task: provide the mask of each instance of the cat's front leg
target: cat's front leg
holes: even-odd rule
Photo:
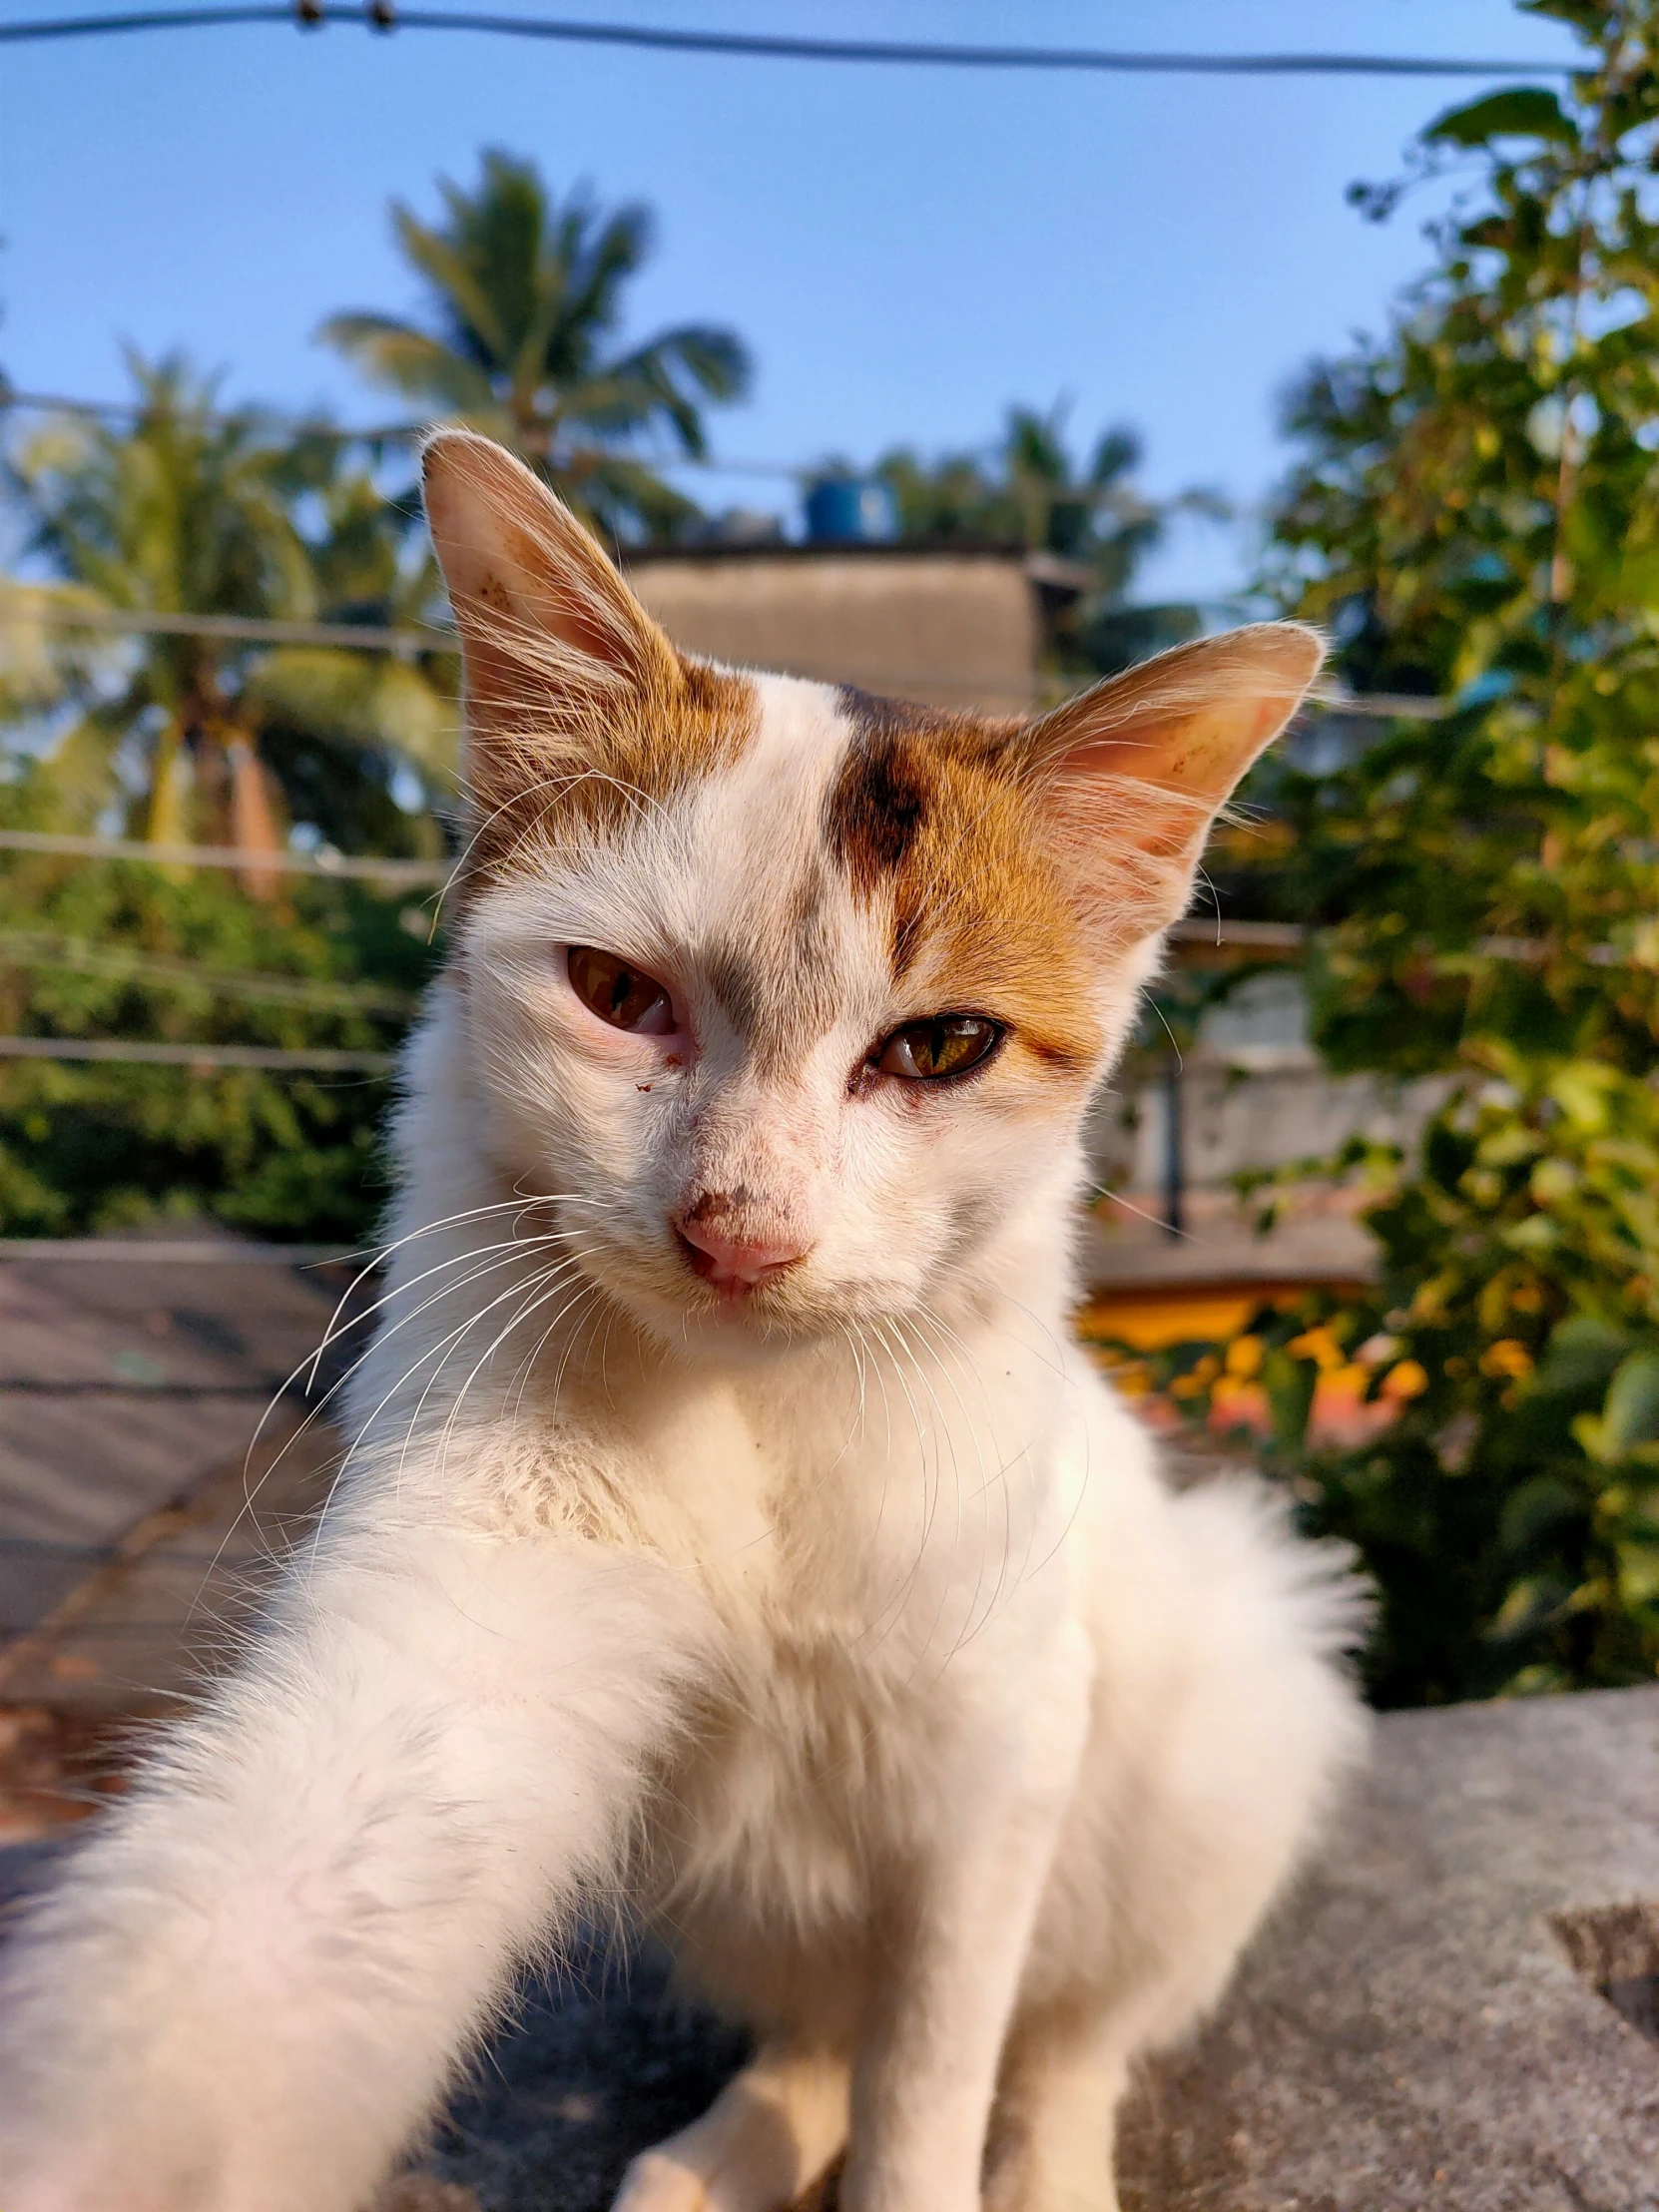
[[[235,1680],[154,1759],[135,1792],[0,1955],[0,2203],[7,2212],[346,2212],[370,2190],[440,2098],[458,2055],[490,2019],[518,1960],[578,1906],[585,1888],[614,1881],[644,1768],[670,1733],[697,1639],[659,1569],[595,1546],[517,1547],[432,1529],[347,1545],[294,1579],[276,1620]]]
[[[839,2200],[843,2212],[979,2212],[984,2145],[1001,2052],[1040,1901],[1075,1780],[1087,1731],[1092,1659],[1082,1635],[1068,1627],[1018,1681],[999,1682],[995,1707],[977,1727],[970,1712],[936,1767],[938,1803],[885,1906],[878,1949],[884,1961],[854,2072],[849,2154]]]

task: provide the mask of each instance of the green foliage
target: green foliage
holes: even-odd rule
[[[1572,23],[1587,49],[1569,98],[1524,88],[1492,95],[1431,124],[1405,183],[1358,194],[1381,217],[1421,179],[1456,178],[1461,194],[1435,236],[1439,259],[1384,338],[1306,374],[1289,417],[1305,453],[1277,515],[1274,579],[1286,608],[1329,624],[1354,687],[1450,701],[1442,718],[1325,732],[1342,759],[1294,748],[1255,787],[1271,818],[1265,833],[1234,832],[1221,864],[1280,911],[1314,923],[1314,1031],[1334,1066],[1454,1077],[1456,1092],[1371,1217],[1385,1256],[1384,1295],[1343,1321],[1352,1342],[1377,1332],[1424,1381],[1392,1418],[1345,1448],[1309,1430],[1280,1452],[1319,1523],[1358,1540],[1382,1592],[1372,1679],[1385,1703],[1634,1680],[1659,1668],[1659,4],[1538,0],[1532,11]]]
[[[1650,1084],[1582,1058],[1546,1063],[1515,1056],[1492,1081],[1435,1117],[1413,1170],[1370,1217],[1384,1249],[1384,1315],[1404,1356],[1420,1364],[1427,1385],[1372,1447],[1315,1462],[1318,1521],[1360,1542],[1386,1595],[1382,1637],[1374,1661],[1380,1691],[1391,1702],[1636,1681],[1659,1669],[1659,1100]]]
[[[1650,1084],[1580,1059],[1544,1065],[1511,1059],[1433,1118],[1418,1159],[1394,1165],[1368,1217],[1383,1249],[1382,1285],[1365,1302],[1317,1297],[1263,1310],[1229,1348],[1185,1346],[1145,1364],[1138,1377],[1190,1423],[1253,1431],[1269,1467],[1293,1484],[1309,1528],[1354,1542],[1379,1589],[1379,1616],[1364,1664],[1377,1703],[1402,1705],[1650,1680],[1659,1663],[1659,1098]],[[1354,1165],[1385,1166],[1355,1146]]]
[[[1578,135],[1575,123],[1563,113],[1555,93],[1536,87],[1512,87],[1447,112],[1423,131],[1422,140],[1426,145],[1449,144],[1465,148],[1481,148],[1500,137],[1516,137],[1576,144]]]
[[[174,353],[155,363],[129,353],[135,405],[116,423],[69,410],[8,445],[3,478],[27,551],[53,580],[0,582],[9,647],[0,665],[0,721],[6,736],[0,824],[46,830],[127,830],[163,843],[207,842],[275,852],[292,826],[343,850],[440,857],[440,808],[454,792],[459,733],[457,657],[421,643],[394,653],[168,629],[171,618],[427,630],[444,602],[412,493],[387,496],[386,455],[407,447],[398,433],[348,434],[219,405],[219,385]],[[704,407],[744,390],[749,359],[730,331],[687,323],[632,347],[615,344],[630,284],[652,246],[649,211],[550,195],[532,165],[487,153],[476,193],[445,186],[446,220],[434,228],[397,208],[397,239],[429,292],[425,325],[371,315],[335,316],[326,333],[381,384],[506,437],[584,511],[619,534],[675,533],[698,513],[643,457],[652,438],[701,454]],[[0,855],[0,1031],[7,1035],[384,1051],[397,1041],[431,962],[422,913],[353,886],[249,870],[246,887],[222,872]],[[388,1095],[384,1077],[0,1058],[0,1232],[53,1234],[202,1211],[274,1236],[354,1237],[368,1229],[383,1197],[376,1132]]]
[[[579,190],[558,202],[533,163],[492,149],[483,155],[480,182],[472,193],[442,179],[445,220],[429,226],[401,203],[391,209],[399,249],[426,288],[429,309],[423,321],[358,310],[329,317],[320,333],[374,382],[440,415],[471,423],[522,453],[579,510],[620,539],[676,536],[699,515],[696,505],[662,479],[638,449],[653,436],[666,435],[688,456],[705,452],[704,406],[741,397],[751,375],[747,349],[729,329],[700,323],[666,329],[622,351],[611,343],[622,317],[626,287],[651,253],[653,224],[649,210],[636,204],[604,211]]]
[[[1333,627],[1343,672],[1358,688],[1450,699],[1450,717],[1398,726],[1332,776],[1273,769],[1258,789],[1283,819],[1277,898],[1326,928],[1316,1007],[1321,1033],[1343,1066],[1447,1063],[1464,1039],[1493,1033],[1548,1054],[1579,1050],[1634,1069],[1647,1064],[1659,1026],[1659,875],[1651,833],[1659,797],[1659,470],[1658,224],[1646,214],[1659,139],[1659,76],[1649,51],[1659,11],[1644,3],[1598,10],[1600,54],[1559,122],[1554,95],[1498,94],[1432,127],[1481,181],[1440,231],[1441,259],[1384,340],[1305,377],[1290,418],[1309,455],[1287,489],[1276,524],[1277,584],[1289,605]],[[1235,837],[1229,859],[1249,868],[1248,838]]]
[[[0,867],[0,1033],[385,1051],[402,1035],[434,956],[424,940],[429,907],[403,908],[351,884],[303,878],[275,903],[253,898],[224,873],[200,869],[175,882],[155,867],[7,855]],[[0,1058],[0,1235],[84,1234],[154,1218],[209,1215],[266,1237],[356,1240],[368,1233],[386,1195],[379,1134],[389,1089],[380,1075],[80,1063]],[[0,790],[0,821],[29,828],[44,810],[38,778]]]
[[[430,620],[440,596],[431,557],[409,549],[411,515],[390,505],[338,436],[320,427],[286,431],[254,410],[217,411],[217,387],[175,354],[155,365],[129,354],[137,398],[131,420],[115,426],[80,417],[50,418],[11,453],[5,475],[35,552],[59,573],[58,587],[7,587],[7,606],[27,616],[19,674],[0,688],[0,709],[45,718],[60,819],[79,830],[118,807],[132,830],[157,839],[268,845],[279,840],[283,814],[344,844],[372,839],[384,850],[438,849],[389,799],[390,778],[401,762],[434,797],[453,785],[457,665],[446,651],[399,658],[323,646],[274,648],[234,638],[141,631],[88,648],[86,631],[52,628],[52,613],[413,625]]]

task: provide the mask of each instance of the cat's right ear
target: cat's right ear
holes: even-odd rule
[[[1186,907],[1210,827],[1253,762],[1291,720],[1320,669],[1326,649],[1320,633],[1299,623],[1277,622],[1251,625],[1174,649],[1101,684],[1020,731],[1013,742],[1046,819],[1046,849],[1070,891],[1076,911],[1103,952],[1147,938],[1176,920]]]
[[[488,786],[491,750],[502,747],[521,762],[528,750],[591,744],[621,693],[643,694],[674,678],[677,657],[592,535],[534,474],[501,446],[472,432],[445,428],[428,439],[423,454],[424,497],[430,532],[460,632],[472,776]]]

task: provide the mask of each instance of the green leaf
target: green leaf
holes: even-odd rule
[[[1538,1393],[1572,1393],[1606,1384],[1630,1347],[1628,1335],[1592,1316],[1580,1314],[1567,1317],[1552,1332],[1531,1388]]]
[[[1641,1443],[1659,1438],[1659,1352],[1644,1351],[1631,1354],[1619,1367],[1608,1389],[1601,1422],[1601,1434],[1604,1450],[1609,1456],[1619,1456]]]
[[[1503,1642],[1517,1639],[1535,1631],[1560,1615],[1571,1594],[1558,1578],[1546,1575],[1524,1577],[1510,1586],[1497,1612],[1485,1631],[1488,1642]]]
[[[1650,1543],[1622,1542],[1615,1547],[1620,1596],[1628,1606],[1649,1605],[1659,1598],[1659,1546]]]
[[[1514,87],[1487,96],[1470,104],[1447,111],[1423,130],[1424,142],[1477,147],[1497,137],[1518,136],[1539,138],[1569,145],[1577,143],[1578,133],[1574,124],[1562,111],[1555,93],[1538,87]]]
[[[1502,1548],[1513,1556],[1529,1550],[1584,1513],[1584,1498],[1577,1489],[1555,1476],[1539,1475],[1527,1480],[1507,1497],[1500,1512],[1498,1535]]]
[[[1294,1450],[1303,1445],[1319,1373],[1313,1362],[1294,1359],[1280,1348],[1269,1353],[1263,1365],[1262,1380],[1269,1401],[1276,1444],[1282,1449]]]

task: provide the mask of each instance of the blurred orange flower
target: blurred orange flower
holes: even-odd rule
[[[1397,1403],[1404,1403],[1421,1395],[1429,1387],[1429,1379],[1423,1367],[1415,1360],[1403,1360],[1390,1369],[1380,1385],[1380,1396]]]
[[[1329,1328],[1320,1326],[1306,1332],[1289,1343],[1287,1349],[1295,1357],[1314,1361],[1323,1373],[1328,1373],[1346,1366],[1346,1355]]]
[[[1480,1361],[1481,1372],[1490,1377],[1504,1377],[1521,1381],[1532,1373],[1534,1364],[1530,1352],[1516,1339],[1501,1339],[1488,1346]]]

